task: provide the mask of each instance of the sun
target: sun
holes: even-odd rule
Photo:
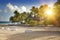
[[[47,10],[46,8],[45,14],[48,16],[53,16],[53,4],[49,4],[51,5],[47,5],[49,6]]]
[[[55,17],[55,12],[54,14],[53,6],[49,5],[51,6],[48,6],[44,12],[44,16],[48,19],[51,19]]]
[[[46,15],[52,15],[52,10],[47,10],[46,13]]]

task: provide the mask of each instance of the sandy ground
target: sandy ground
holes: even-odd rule
[[[5,27],[0,27],[0,40],[60,40],[60,28],[58,27],[18,27],[12,26],[9,26]]]
[[[15,34],[10,36],[7,40],[60,40],[60,32],[54,31],[56,32],[52,31],[54,32],[49,31],[45,32],[47,31],[34,31],[36,32],[25,33],[21,33]]]

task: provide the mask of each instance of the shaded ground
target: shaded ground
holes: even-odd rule
[[[15,34],[10,36],[7,40],[60,40],[60,32],[58,31],[36,31],[32,32],[22,33]]]

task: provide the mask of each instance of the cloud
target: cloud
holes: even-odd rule
[[[3,11],[1,10],[0,10],[1,13]]]
[[[15,5],[14,8],[16,10],[19,12],[21,12],[20,8],[19,7]]]
[[[22,11],[26,11],[26,7],[24,6],[22,6],[21,9]]]
[[[9,11],[6,9],[2,10],[0,10],[0,13],[7,13]]]
[[[8,12],[6,8],[5,10],[0,10],[0,13],[7,13]]]
[[[8,10],[6,9],[2,11],[5,13],[8,13]]]
[[[26,11],[26,7],[25,6],[19,7],[17,5],[13,5],[10,3],[8,3],[7,6],[8,9],[13,12],[16,10],[21,13],[21,12],[25,12]]]
[[[10,11],[14,12],[15,10],[14,6],[10,3],[9,4],[8,2],[7,7]]]

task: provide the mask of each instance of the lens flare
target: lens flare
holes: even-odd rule
[[[47,10],[46,13],[46,15],[52,15],[52,10]]]

